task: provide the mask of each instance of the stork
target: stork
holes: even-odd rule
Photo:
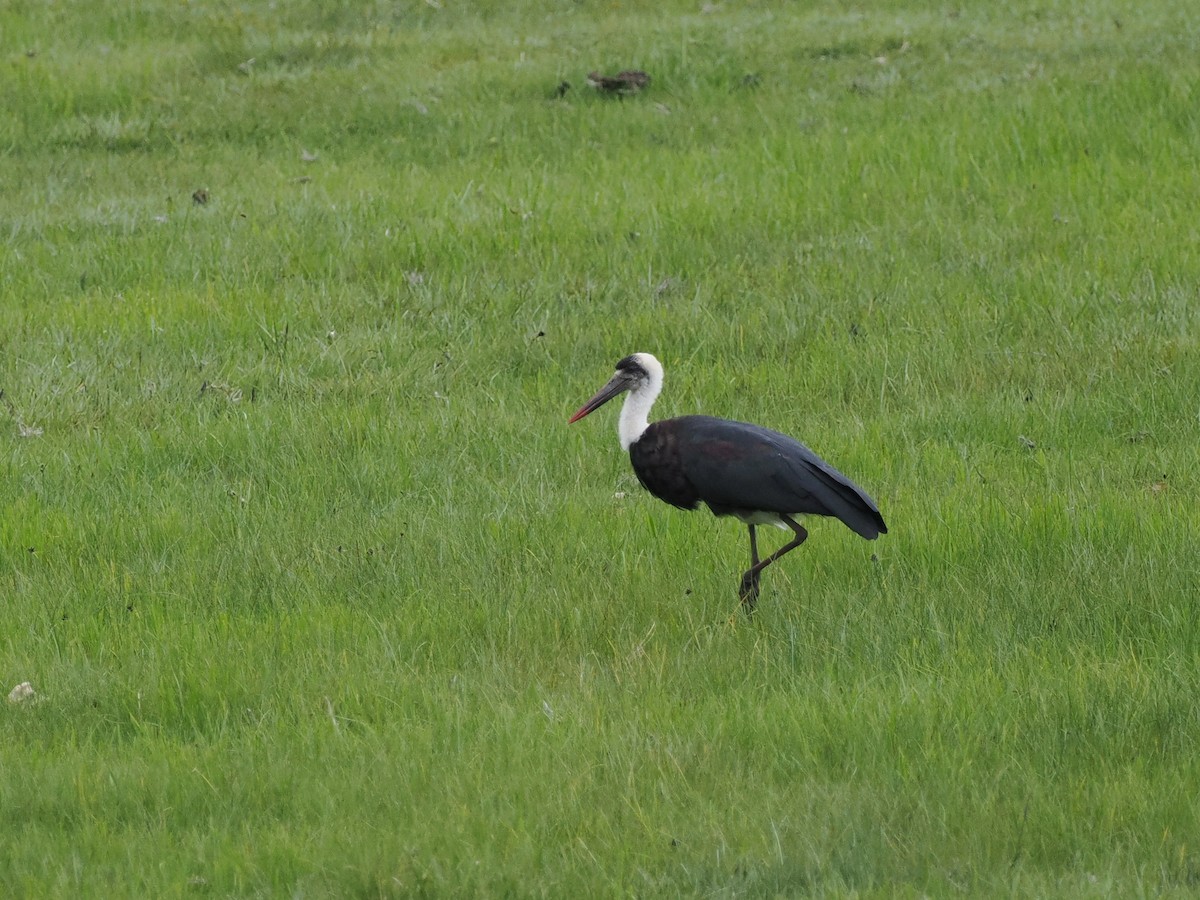
[[[632,466],[641,484],[656,497],[681,509],[695,510],[701,501],[718,517],[733,516],[749,526],[751,564],[740,579],[739,598],[748,615],[756,608],[761,571],[804,542],[809,533],[795,518],[800,515],[834,516],[857,534],[871,541],[888,530],[874,502],[860,487],[795,439],[756,425],[700,415],[690,415],[648,423],[649,411],[663,388],[663,367],[652,354],[636,353],[620,360],[611,379],[568,420],[573,424],[622,393],[628,392],[619,418],[618,431],[621,447],[629,452]],[[770,524],[793,532],[793,539],[765,559],[759,559],[755,526]]]

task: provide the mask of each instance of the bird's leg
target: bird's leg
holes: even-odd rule
[[[743,574],[740,594],[740,598],[748,613],[753,612],[757,600],[760,574],[763,569],[803,543],[808,535],[806,529],[787,515],[781,514],[779,518],[795,532],[795,538],[764,560],[758,561],[753,526],[751,526],[752,556],[752,567]]]
[[[743,575],[739,592],[739,598],[746,611],[747,615],[751,614],[755,608],[759,591],[759,583],[758,568],[760,560],[758,555],[755,524],[748,524],[751,555],[751,568]]]

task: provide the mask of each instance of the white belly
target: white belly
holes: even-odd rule
[[[750,511],[748,512],[735,512],[731,514],[747,525],[772,525],[784,530],[791,530],[789,525],[785,523],[778,513],[759,511]],[[798,518],[800,514],[791,514],[793,518]]]

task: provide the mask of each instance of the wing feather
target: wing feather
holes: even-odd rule
[[[860,487],[797,440],[759,426],[704,416],[689,416],[669,420],[678,438],[679,458],[684,474],[698,496],[718,514],[757,511],[791,514],[812,514],[836,517],[861,536],[872,540],[887,529],[873,501]]]

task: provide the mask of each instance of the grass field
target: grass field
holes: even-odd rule
[[[1200,637],[1197,552],[1200,426],[1200,32],[1186,0],[741,3],[262,3],[186,0],[102,4],[16,0],[0,11],[0,545],[0,686],[31,681],[36,697],[0,707],[0,892],[9,897],[766,896],[1194,896],[1200,889]],[[615,408],[565,426],[623,354],[655,352],[668,376],[657,416],[702,412],[762,423],[802,439],[873,493],[891,533],[869,545],[835,521],[810,521],[810,542],[767,572],[756,618],[739,616],[735,589],[748,552],[741,525],[672,509],[641,491],[615,438]],[[589,92],[587,71],[645,68],[651,88],[622,101]]]

